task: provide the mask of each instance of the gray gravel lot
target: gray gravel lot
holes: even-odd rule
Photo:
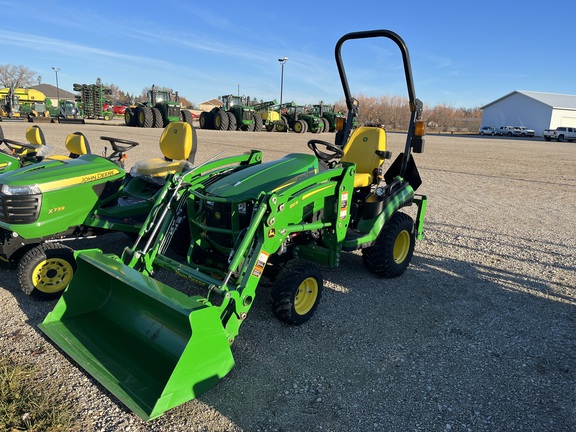
[[[568,431],[576,429],[576,222],[576,143],[549,143],[540,138],[522,139],[448,135],[427,136],[425,153],[415,156],[424,183],[418,192],[429,196],[425,239],[417,244],[412,264],[404,275],[394,280],[380,280],[364,270],[360,254],[348,254],[339,269],[324,268],[325,290],[321,305],[311,321],[293,329],[275,320],[268,306],[267,287],[263,286],[233,348],[236,364],[232,372],[210,391],[148,423],[142,421],[63,355],[36,328],[56,302],[33,301],[19,290],[15,271],[0,269],[0,352],[40,364],[44,379],[62,379],[62,393],[78,407],[86,430],[101,431],[527,431]],[[227,156],[255,148],[263,150],[266,161],[290,152],[308,152],[305,142],[313,137],[333,141],[332,135],[198,131],[197,164],[225,149]],[[86,134],[95,153],[103,150],[100,134],[139,141],[142,145],[129,152],[128,167],[139,159],[159,156],[160,129],[143,129],[94,123],[83,125],[41,124],[53,154],[64,154],[64,137],[76,129]],[[99,247],[118,254],[128,243],[123,234],[112,234],[89,244],[83,242],[77,247]],[[21,141],[29,124],[1,122],[5,137]],[[395,157],[404,145],[405,134],[388,133],[389,146]]]

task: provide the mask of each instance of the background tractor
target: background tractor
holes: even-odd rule
[[[147,94],[148,100],[126,108],[124,115],[126,126],[136,126],[148,128],[160,128],[165,127],[171,122],[176,122],[183,121],[192,125],[193,119],[190,111],[183,110],[179,99],[178,92],[172,93],[168,91],[158,90],[153,85]]]
[[[317,133],[322,133],[326,125],[323,119],[319,117],[312,112],[306,110],[304,106],[301,106],[292,104],[282,109],[281,111],[284,124],[290,129],[297,133],[304,133],[308,132]],[[277,128],[277,130],[284,131],[284,127]]]
[[[199,120],[201,129],[232,130],[254,131],[259,132],[262,128],[262,116],[256,112],[254,106],[245,105],[243,97],[231,95],[220,96],[223,103],[222,107],[215,107],[209,112],[201,112]]]
[[[398,277],[404,273],[413,255],[415,239],[422,238],[427,198],[414,192],[422,183],[411,152],[423,152],[424,123],[421,119],[422,102],[416,99],[407,49],[400,36],[386,30],[346,34],[337,42],[335,55],[348,109],[343,146],[317,140],[307,142],[312,153],[290,153],[278,160],[263,162],[262,152],[256,151],[212,161],[169,177],[132,246],[119,257],[95,249],[76,252],[77,271],[54,309],[39,327],[59,347],[135,413],[149,420],[213,387],[235,365],[231,347],[254,302],[262,278],[270,279],[270,306],[278,319],[294,326],[308,321],[318,308],[323,288],[322,266],[337,267],[350,251],[361,251],[365,268],[379,277]],[[380,128],[362,126],[351,132],[359,102],[351,97],[341,58],[341,47],[347,40],[386,37],[397,44],[402,54],[411,110],[410,125],[404,150],[388,168],[383,167],[391,154],[386,148],[386,132]],[[185,262],[167,256],[166,251],[182,223],[190,229],[190,241]],[[155,277],[160,269],[187,280],[187,294],[169,286]],[[403,210],[414,205],[415,220]]]
[[[334,132],[336,129],[336,119],[338,118],[345,119],[345,114],[335,111],[335,106],[333,105],[325,104],[321,101],[320,104],[313,105],[312,112],[315,115],[325,120],[324,132]]]

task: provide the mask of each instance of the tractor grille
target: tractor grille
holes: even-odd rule
[[[180,107],[174,106],[168,106],[167,111],[167,115],[170,117],[179,117],[180,115]]]
[[[213,232],[208,233],[208,237],[210,238],[221,246],[230,248],[234,246],[235,237],[239,234],[239,232],[248,226],[253,208],[253,202],[246,203],[245,210],[241,213],[236,210],[231,210],[237,206],[230,203],[212,203],[206,205],[206,211],[205,216],[207,225],[213,228],[231,230],[230,234],[227,233]]]
[[[39,216],[42,200],[42,194],[36,194],[34,195],[0,195],[0,220],[7,223],[16,224],[24,224],[36,222]]]
[[[253,117],[253,112],[249,110],[243,110],[242,115],[243,120],[247,120],[251,121]]]

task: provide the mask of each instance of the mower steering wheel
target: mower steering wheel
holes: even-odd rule
[[[18,152],[14,146],[30,149],[36,151],[38,151],[41,146],[35,144],[29,143],[25,143],[12,140],[8,139],[4,139],[3,141],[6,146],[12,151],[18,153]]]
[[[332,160],[341,158],[344,154],[342,148],[328,142],[316,139],[310,139],[307,144],[309,148],[313,151],[317,158],[323,161],[328,162],[332,161]],[[333,153],[327,153],[318,149],[316,145],[323,145],[326,149],[331,151]]]
[[[115,138],[106,136],[101,136],[101,140],[109,141],[112,147],[115,152],[125,152],[134,147],[140,144],[137,142],[124,139]],[[118,144],[126,144],[126,146]]]

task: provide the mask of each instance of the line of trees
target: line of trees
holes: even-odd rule
[[[384,96],[366,96],[362,94],[355,96],[360,103],[359,118],[359,124],[371,123],[382,124],[387,130],[407,130],[410,112],[408,99],[403,96],[388,95]],[[424,106],[423,117],[426,122],[428,131],[435,132],[456,132],[477,131],[480,127],[482,114],[480,108],[456,108],[447,104],[432,106]],[[26,67],[6,64],[0,66],[0,87],[8,87],[13,84],[17,87],[29,87],[42,83],[42,77]],[[110,102],[130,103],[141,100],[145,100],[149,87],[143,89],[140,95],[131,94],[124,92],[115,84],[104,84],[105,87],[111,90]],[[184,107],[195,108],[195,103],[180,95],[180,100]],[[345,100],[340,100],[335,104],[338,111],[346,111]],[[172,88],[158,87],[158,89],[174,92]],[[250,100],[255,103],[259,99],[251,96]]]

